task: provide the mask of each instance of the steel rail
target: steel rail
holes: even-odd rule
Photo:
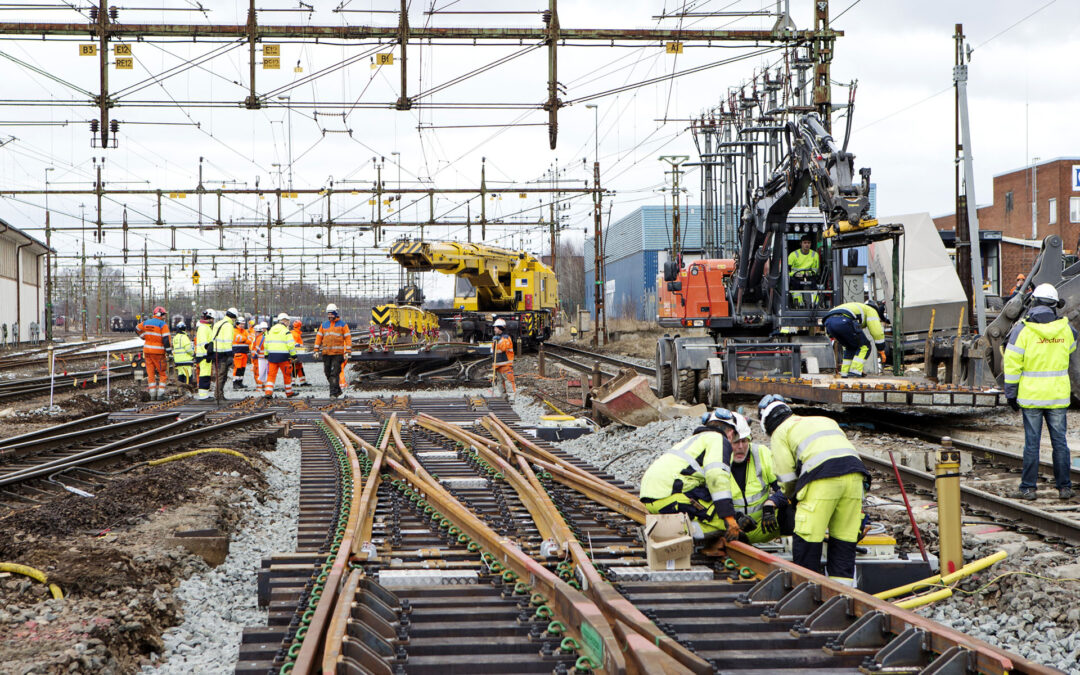
[[[559,344],[545,343],[544,346],[545,356],[554,356],[558,359],[559,355],[551,354],[548,350],[553,348],[559,350],[575,355],[622,368],[630,368],[643,375],[655,377],[655,368],[645,366],[623,359],[606,354],[599,353]]]
[[[105,412],[69,422],[45,428],[19,435],[4,438],[0,438],[0,449],[8,446],[57,433],[65,433],[72,430],[104,421],[109,417],[111,413]]]
[[[58,447],[74,443],[91,441],[97,438],[123,434],[129,430],[149,425],[155,425],[169,418],[176,418],[176,413],[165,413],[148,417],[138,417],[130,420],[108,424],[102,426],[74,431],[69,431],[45,437],[40,437],[17,443],[0,445],[0,462],[5,461],[13,457],[22,457]]]

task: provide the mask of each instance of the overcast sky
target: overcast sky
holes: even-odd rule
[[[80,189],[92,188],[93,158],[106,157],[105,179],[111,186],[193,190],[202,156],[206,186],[274,187],[288,179],[290,125],[293,187],[308,188],[366,189],[376,177],[372,158],[385,157],[384,181],[409,187],[477,187],[483,156],[490,185],[535,185],[557,160],[566,185],[590,179],[594,148],[594,112],[578,102],[561,110],[558,150],[549,151],[546,127],[417,128],[546,122],[542,110],[415,110],[404,112],[348,106],[323,108],[317,117],[305,101],[383,103],[398,97],[398,65],[371,69],[369,58],[289,91],[291,107],[266,109],[181,107],[173,102],[188,100],[242,101],[247,87],[247,49],[243,45],[201,66],[130,95],[127,100],[160,100],[159,107],[116,107],[112,115],[122,123],[118,149],[92,149],[87,121],[97,115],[91,106],[3,107],[0,140],[16,137],[0,148],[0,186],[40,190],[49,166],[49,182]],[[870,166],[878,189],[878,214],[951,211],[953,199],[953,25],[961,21],[975,50],[969,75],[977,202],[992,201],[990,176],[1025,165],[1033,156],[1048,158],[1080,154],[1074,120],[1080,89],[1068,65],[1080,40],[1080,2],[934,1],[833,0],[834,27],[845,32],[836,47],[832,76],[839,82],[858,81],[852,141],[857,167]],[[661,203],[662,154],[694,154],[692,139],[681,120],[715,106],[726,92],[778,57],[773,53],[597,100],[600,160],[614,220],[642,204]],[[560,77],[566,101],[749,52],[754,48],[691,48],[674,58],[657,45],[560,47]],[[547,54],[542,47],[428,98],[433,102],[541,103],[546,96]],[[412,95],[524,48],[513,46],[410,46],[409,88]],[[651,18],[682,5],[672,0],[562,1],[558,9],[563,28],[678,26]],[[5,40],[0,51],[90,92],[97,92],[97,59],[78,56],[78,37],[63,41]],[[258,92],[270,92],[371,47],[281,43],[281,70],[257,70]],[[135,69],[108,72],[113,93],[221,45],[180,41],[167,44],[134,43]],[[2,58],[3,99],[86,100],[76,90]],[[210,12],[122,12],[120,22],[244,23],[247,2],[204,2]],[[259,22],[324,25],[394,24],[394,14],[332,12],[335,3],[317,2],[317,13],[261,12]],[[539,14],[424,16],[432,0],[412,2],[411,25],[540,25]],[[542,216],[537,194],[523,200],[514,195],[487,202],[488,216],[535,222]],[[36,198],[0,199],[0,216],[19,227],[42,227],[42,201]],[[489,229],[491,242],[547,253],[547,238],[536,228]],[[78,225],[82,211],[93,221],[93,198],[50,197],[56,226]],[[133,198],[106,204],[105,220],[118,223],[125,202],[131,223],[156,219],[154,199]],[[268,201],[252,197],[225,201],[223,219],[265,223]],[[311,249],[304,259],[316,263],[326,239],[297,229],[273,232],[273,244]],[[689,7],[695,11],[771,10],[776,2],[759,0],[702,0]],[[591,225],[591,207],[584,197],[565,210],[566,237],[580,238]],[[771,26],[771,19],[686,18],[684,28],[759,28]],[[0,21],[74,22],[87,20],[70,11],[3,12]],[[542,9],[541,3],[437,0],[437,6],[464,11],[498,8]],[[341,195],[331,204],[336,217],[371,217],[366,195]],[[287,201],[286,219],[309,219],[325,212],[325,198]],[[196,221],[195,197],[165,203],[166,222]],[[265,228],[227,234],[226,245],[266,249]],[[371,247],[372,235],[340,230],[330,236],[334,248]],[[180,249],[217,247],[217,233],[179,236]],[[791,0],[793,18],[799,29],[812,28],[810,0]],[[460,200],[438,199],[435,215],[461,219],[467,210]],[[120,234],[109,234],[103,246],[89,242],[87,251],[114,254],[121,248]],[[396,9],[390,0],[353,0],[346,9]],[[74,253],[82,239],[66,232],[53,240],[62,253]],[[150,250],[169,247],[168,231],[148,233]],[[461,228],[438,228],[426,236],[464,239]],[[404,219],[428,217],[425,201],[404,210]],[[195,2],[148,0],[139,6],[192,7]],[[205,199],[204,220],[216,217],[216,201]],[[129,247],[141,250],[144,234],[131,234]],[[691,203],[698,199],[696,176],[689,178]],[[265,0],[259,7],[287,8],[295,5]],[[847,89],[833,87],[834,100],[843,101]],[[479,210],[475,199],[467,208],[475,220]],[[288,264],[285,275],[297,275],[298,265]],[[205,282],[214,272],[200,263]]]

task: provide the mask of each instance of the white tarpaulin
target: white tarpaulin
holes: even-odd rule
[[[905,234],[901,239],[900,261],[903,272],[903,333],[926,331],[929,326],[931,310],[936,310],[935,331],[957,327],[961,309],[968,303],[956,270],[928,212],[878,218],[882,224],[898,223],[904,226]],[[873,243],[869,247],[869,273],[876,300],[884,300],[891,312],[893,305],[892,240]]]

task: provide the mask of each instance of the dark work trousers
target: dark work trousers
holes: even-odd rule
[[[848,579],[855,579],[856,542],[846,542],[835,539],[829,539],[826,576]],[[796,533],[793,537],[793,552],[792,561],[796,564],[815,572],[821,573],[821,559],[823,547],[823,542],[807,542]]]
[[[835,339],[843,348],[842,359],[847,360],[852,360],[864,345],[869,351],[871,343],[855,320],[843,315],[832,315],[825,318],[824,325],[827,335]]]
[[[214,371],[213,375],[214,379],[215,395],[215,399],[219,401],[224,400],[224,387],[225,383],[228,378],[230,368],[233,364],[233,354],[231,350],[227,352],[214,354]]]
[[[344,360],[344,355],[322,355],[324,373],[330,389],[330,394],[333,398],[341,396],[342,392],[340,385],[340,375]]]

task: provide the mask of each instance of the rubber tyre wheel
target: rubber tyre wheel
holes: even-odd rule
[[[658,397],[663,398],[672,395],[673,391],[671,369],[671,363],[661,363],[661,348],[658,343],[656,350],[656,355],[655,360],[657,377]]]
[[[692,404],[695,402],[697,386],[697,371],[693,370],[680,370],[678,373],[678,390],[676,400]]]

